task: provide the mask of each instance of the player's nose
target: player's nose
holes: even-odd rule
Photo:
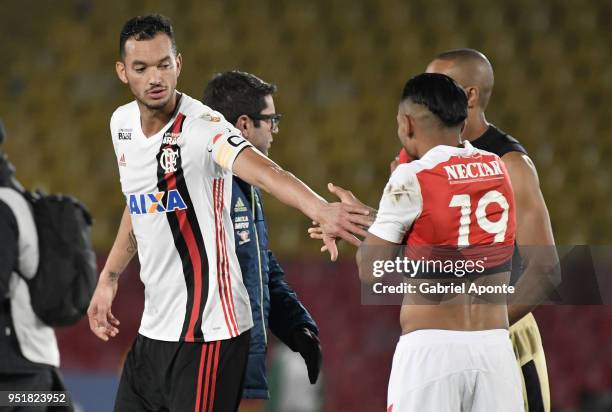
[[[161,72],[157,67],[153,67],[150,71],[148,82],[149,80],[149,84],[154,85],[160,85],[162,82],[162,77]]]

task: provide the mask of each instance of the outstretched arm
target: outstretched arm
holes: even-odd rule
[[[361,207],[370,211],[369,215],[372,219],[372,222],[376,218],[378,211],[362,202],[350,191],[332,183],[328,183],[328,190],[337,197],[344,204]],[[322,230],[316,221],[313,221],[313,226],[308,229],[309,236],[314,239],[323,239],[323,235]],[[325,245],[321,250],[322,252],[326,250]],[[369,225],[364,227],[365,229],[369,228]]]
[[[321,226],[325,245],[330,252],[332,260],[336,259],[338,253],[334,238],[341,238],[357,246],[361,243],[354,235],[366,236],[366,232],[362,227],[371,225],[371,219],[368,210],[362,207],[339,204],[329,204],[300,180],[263,155],[249,147],[243,150],[236,158],[233,165],[233,173],[245,181],[266,191],[284,203],[299,210],[311,219],[318,222]]]
[[[95,335],[104,341],[108,341],[109,337],[114,337],[119,331],[117,327],[120,323],[113,315],[111,311],[112,303],[118,288],[118,280],[120,275],[125,269],[137,251],[137,243],[133,232],[131,219],[127,207],[124,211],[115,241],[105,264],[99,276],[98,283],[87,312],[89,321],[90,328]]]

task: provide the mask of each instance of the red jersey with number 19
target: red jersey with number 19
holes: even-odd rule
[[[145,288],[145,305],[139,333],[151,339],[194,342],[223,340],[237,336],[253,326],[248,294],[242,280],[241,270],[236,256],[230,210],[232,169],[234,160],[243,149],[252,146],[221,115],[188,96],[182,94],[176,112],[166,126],[156,134],[147,138],[141,131],[139,107],[135,101],[117,109],[111,119],[111,132],[118,161],[122,188],[126,199],[137,243],[141,269],[140,276]]]
[[[384,191],[376,220],[369,230],[373,234],[385,240],[398,244],[403,243],[410,247],[447,246],[463,249],[472,246],[495,246],[488,249],[489,261],[487,268],[497,266],[511,260],[515,236],[515,220],[514,197],[508,174],[502,160],[495,154],[474,148],[467,140],[462,147],[440,145],[429,150],[421,159],[399,165],[393,173]],[[479,248],[480,254],[485,249]]]

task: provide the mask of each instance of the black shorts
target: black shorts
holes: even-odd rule
[[[227,340],[198,343],[158,341],[138,335],[125,361],[114,407],[114,412],[142,412],[147,411],[164,412],[229,412],[236,411],[240,402],[249,347],[250,333],[248,330],[237,337]]]

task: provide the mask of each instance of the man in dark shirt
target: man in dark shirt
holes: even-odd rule
[[[321,351],[316,323],[285,280],[283,270],[268,245],[268,234],[260,191],[234,175],[233,179],[231,208],[237,254],[243,276],[249,295],[254,324],[251,330],[251,340],[244,386],[243,398],[269,399],[265,362],[267,343],[267,326],[284,343],[294,351],[300,352],[306,363],[310,382],[315,383],[318,377],[321,361]],[[273,97],[277,87],[249,73],[234,71],[218,74],[207,84],[202,102],[220,113],[241,132],[243,136],[266,156],[273,140],[272,135],[278,132],[279,115],[275,109]]]

